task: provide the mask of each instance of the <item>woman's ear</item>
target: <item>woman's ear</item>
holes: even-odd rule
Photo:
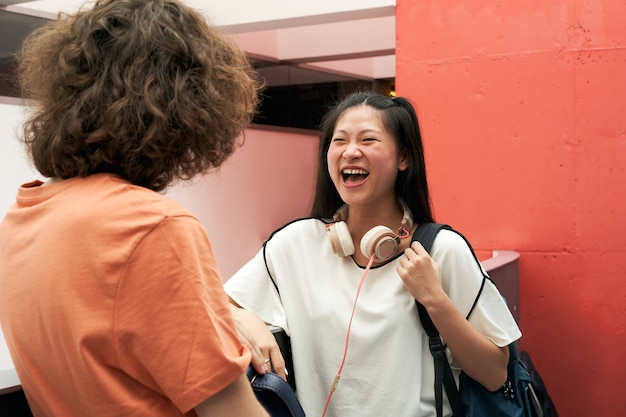
[[[407,150],[402,150],[401,152],[398,169],[399,171],[403,171],[407,169],[409,166],[409,154]]]

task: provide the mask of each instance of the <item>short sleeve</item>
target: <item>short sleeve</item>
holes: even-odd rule
[[[495,285],[490,279],[463,236],[455,231],[443,230],[436,237],[432,250],[432,256],[439,264],[443,288],[459,310],[481,334],[490,339],[498,346],[506,346],[522,336],[515,320]]]
[[[250,361],[250,354],[240,342],[235,330],[228,302],[217,268],[212,249],[205,231],[197,220],[190,216],[166,217],[138,245],[128,261],[120,281],[115,310],[115,331],[118,359],[124,372],[171,399],[183,414],[202,402],[225,388],[243,373]]]
[[[281,301],[279,292],[270,274],[272,270],[271,263],[266,263],[266,255],[267,243],[255,256],[230,278],[226,281],[225,286],[226,293],[238,304],[245,309],[256,312],[266,323],[283,328],[289,335],[289,330],[284,310]]]
[[[495,285],[491,280],[487,280],[474,308],[469,317],[470,323],[480,332],[495,343],[498,346],[502,347],[508,345],[521,337],[521,332],[513,316],[501,295]]]

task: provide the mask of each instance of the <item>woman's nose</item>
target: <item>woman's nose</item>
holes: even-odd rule
[[[348,143],[346,147],[343,154],[343,157],[350,160],[355,159],[361,156],[362,154],[359,146],[355,143]]]

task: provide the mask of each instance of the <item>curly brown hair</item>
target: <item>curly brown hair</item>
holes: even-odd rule
[[[116,174],[134,184],[161,191],[176,180],[185,180],[220,166],[242,142],[237,140],[251,121],[257,108],[260,84],[246,56],[237,45],[196,11],[175,0],[98,0],[93,8],[60,18],[33,32],[26,40],[18,56],[18,73],[24,97],[37,100],[36,109],[24,125],[24,141],[37,169],[46,177],[69,178],[103,172]]]

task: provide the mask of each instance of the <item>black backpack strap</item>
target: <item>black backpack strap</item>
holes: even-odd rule
[[[459,392],[449,363],[445,354],[445,347],[443,344],[438,331],[432,322],[424,306],[416,301],[416,303],[422,325],[429,337],[429,345],[430,351],[434,359],[434,365],[435,377],[434,384],[436,408],[438,417],[442,417],[443,399],[442,388],[445,386],[447,396],[455,417],[463,417],[464,413]]]
[[[453,229],[448,225],[429,222],[424,222],[419,224],[412,237],[412,241],[419,241],[425,249],[426,251],[430,253],[433,244],[436,237],[440,230],[444,229],[451,230]]]
[[[426,308],[416,300],[416,304],[422,325],[429,337],[429,347],[434,360],[434,367],[435,375],[434,386],[437,417],[442,417],[443,401],[443,387],[445,386],[446,391],[453,413],[454,417],[464,417],[464,410],[461,401],[460,395],[453,376],[449,363],[445,354],[445,347],[442,342],[440,335],[427,312]],[[442,224],[432,223],[420,223],[413,236],[412,241],[419,241],[426,251],[430,252],[436,236],[440,230],[444,229],[453,230],[450,226]]]

